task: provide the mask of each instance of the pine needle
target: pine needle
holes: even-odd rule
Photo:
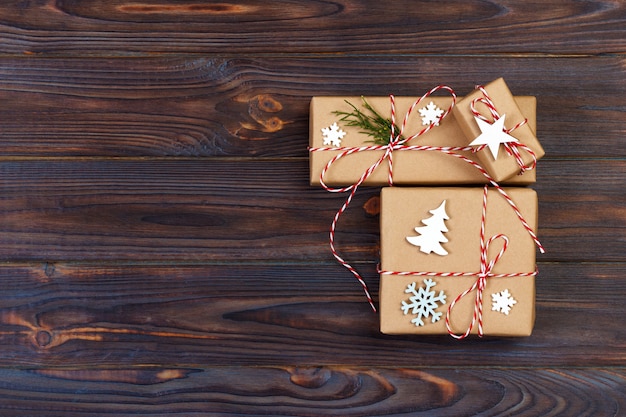
[[[360,133],[364,134],[373,138],[373,140],[367,141],[380,145],[388,145],[391,139],[391,128],[392,124],[390,120],[380,115],[366,100],[364,96],[361,96],[363,102],[363,106],[370,114],[366,114],[346,99],[346,103],[354,110],[352,112],[334,111],[333,113],[341,117],[340,120],[344,122],[347,126],[352,126],[361,128]],[[394,131],[397,135],[399,128],[394,124]]]

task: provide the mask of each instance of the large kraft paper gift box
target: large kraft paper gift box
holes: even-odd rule
[[[488,105],[483,101],[489,99],[500,118],[504,118],[503,127],[498,130],[500,134],[503,129],[511,129],[527,118],[527,123],[516,128],[508,133],[510,138],[527,147],[535,154],[536,160],[540,159],[545,153],[536,136],[535,114],[520,104],[519,98],[513,96],[502,77],[477,89],[460,100],[452,110],[455,119],[467,138],[464,144],[485,143],[481,139],[494,137],[489,126],[496,124]],[[488,146],[476,153],[479,162],[496,181],[504,181],[517,176],[520,172],[521,167],[514,157],[506,152],[503,145],[497,145],[495,159],[494,154]],[[518,148],[524,165],[531,166],[533,162],[533,158],[527,150]],[[488,121],[481,128],[472,109],[472,102],[474,102],[474,109]],[[506,140],[501,136],[496,136],[497,140]],[[482,135],[485,129],[489,134]]]
[[[397,185],[430,185],[485,184],[488,180],[478,169],[459,158],[436,151],[409,150],[411,151],[393,151],[393,182]],[[348,126],[340,120],[341,116],[334,114],[335,111],[352,112],[349,102],[366,113],[362,97],[319,96],[312,98],[310,110],[310,148],[325,148],[323,129],[328,129],[335,123],[345,134],[340,140],[340,148],[355,147],[372,145],[372,138],[362,133],[360,127]],[[377,161],[384,154],[382,150],[356,152],[337,160],[325,174],[324,181],[328,186],[346,186],[356,183],[365,170]],[[448,114],[439,124],[426,133],[408,142],[407,145],[425,145],[441,147],[459,147],[468,146],[467,137],[452,114]],[[431,96],[422,101],[412,112],[405,130],[405,138],[417,133],[425,128],[419,111],[432,103],[442,110],[449,109],[452,97],[437,97]],[[310,185],[320,185],[320,178],[322,171],[329,161],[342,151],[310,151]],[[536,131],[536,98],[531,96],[519,96],[514,99],[528,119],[528,125]],[[384,161],[364,183],[364,185],[379,186],[388,185],[388,162]],[[365,97],[366,102],[382,116],[390,118],[390,97]],[[418,97],[396,97],[397,125],[401,124],[405,114]],[[533,184],[536,180],[536,170],[531,170],[507,180],[504,184],[519,185]],[[479,162],[476,153],[468,151],[457,152],[473,161]]]
[[[419,187],[413,188],[387,187],[382,189],[380,222],[381,236],[380,317],[381,332],[388,334],[447,334],[446,313],[451,303],[478,280],[478,276],[441,276],[386,274],[409,272],[431,273],[480,272],[481,256],[480,235],[484,187]],[[492,274],[526,274],[531,276],[487,277],[482,299],[484,336],[529,336],[534,325],[535,297],[535,242],[508,203],[495,188],[488,188],[485,224],[485,239],[498,234],[505,234],[509,241],[507,249],[493,267]],[[451,334],[460,335],[467,331],[472,320],[476,299],[476,289],[462,297],[450,311]],[[513,187],[504,189],[517,206],[529,226],[535,231],[537,226],[537,196],[533,189]],[[495,239],[488,247],[486,260],[494,260],[503,245],[503,239]],[[478,333],[478,325],[474,324],[471,334]]]

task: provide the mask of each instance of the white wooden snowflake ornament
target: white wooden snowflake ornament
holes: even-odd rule
[[[499,119],[495,120],[493,124],[486,122],[475,116],[475,119],[481,132],[479,136],[472,141],[469,145],[474,146],[487,145],[494,159],[497,160],[500,145],[509,142],[518,142],[518,140],[504,131],[505,113]]]
[[[510,311],[512,306],[518,302],[511,296],[507,288],[501,292],[492,294],[492,310],[500,312],[506,315],[508,315]]]
[[[439,122],[444,111],[438,107],[431,101],[427,106],[418,110],[422,119],[422,124],[427,125],[434,124],[435,126],[439,126]]]
[[[442,247],[441,243],[448,242],[448,239],[442,234],[449,231],[444,222],[444,221],[450,219],[445,210],[446,199],[444,200],[438,208],[429,211],[433,216],[420,221],[427,226],[415,227],[415,231],[421,236],[411,236],[405,237],[410,244],[420,247],[420,251],[427,254],[433,252],[439,255],[444,256],[449,253]]]
[[[330,127],[323,128],[321,129],[323,136],[323,145],[326,146],[341,147],[341,140],[347,133],[341,130],[335,121]]]
[[[431,323],[439,321],[443,313],[434,311],[439,307],[439,302],[441,305],[445,304],[446,296],[442,289],[437,296],[431,289],[437,284],[432,279],[428,278],[423,280],[425,287],[419,287],[417,290],[415,282],[410,283],[404,292],[408,294],[414,294],[409,298],[409,302],[403,301],[401,308],[405,315],[409,313],[418,315],[410,321],[417,326],[424,326],[424,321],[421,319],[431,317]]]

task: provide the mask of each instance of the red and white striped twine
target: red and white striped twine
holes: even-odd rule
[[[320,183],[326,191],[337,193],[349,192],[348,197],[335,215],[330,227],[329,238],[331,252],[337,261],[352,273],[362,287],[366,297],[372,309],[377,311],[367,285],[358,271],[342,258],[336,250],[335,239],[337,224],[341,216],[348,208],[358,189],[386,159],[389,165],[388,183],[393,186],[392,167],[392,152],[397,151],[436,151],[459,158],[478,169],[487,179],[490,184],[496,188],[509,204],[542,253],[545,252],[535,233],[526,221],[514,202],[481,165],[463,155],[456,153],[462,151],[475,151],[474,147],[447,147],[412,145],[405,145],[409,141],[414,139],[429,131],[440,122],[450,113],[456,102],[456,95],[450,87],[443,85],[435,87],[414,102],[405,115],[400,131],[396,136],[394,127],[396,118],[395,97],[390,95],[392,129],[389,144],[385,145],[375,145],[356,147],[310,147],[309,152],[332,151],[342,151],[330,160],[323,169],[320,176]],[[344,187],[335,188],[327,185],[324,178],[329,169],[341,158],[357,153],[369,151],[385,151],[381,157],[363,172],[359,179],[354,184]],[[403,134],[411,113],[425,98],[440,90],[448,91],[453,99],[450,106],[437,121],[432,123],[414,135],[402,139]]]
[[[467,289],[460,294],[452,301],[447,310],[445,323],[448,333],[453,337],[457,339],[464,339],[470,334],[475,324],[478,323],[478,334],[480,338],[484,335],[483,326],[483,293],[486,286],[487,278],[497,277],[501,278],[534,276],[537,274],[537,270],[530,272],[499,274],[494,274],[492,271],[495,265],[503,255],[508,247],[509,241],[508,237],[503,234],[497,234],[485,241],[486,209],[487,203],[488,187],[486,184],[484,188],[480,235],[480,272],[416,272],[412,271],[404,272],[379,270],[379,273],[384,275],[413,276],[455,277],[464,276],[474,276],[478,277],[471,287]],[[476,294],[472,319],[466,330],[463,334],[459,335],[453,332],[450,323],[450,318],[452,310],[457,303],[464,297],[471,292],[476,290]],[[503,239],[503,245],[500,251],[492,260],[488,260],[489,245],[497,239]]]
[[[474,116],[488,123],[493,123],[501,117],[488,93],[484,87],[479,85],[475,87],[483,94],[483,97],[475,98],[470,104],[471,111]],[[535,152],[526,145],[519,142],[508,142],[503,144],[507,153],[515,158],[516,162],[520,168],[520,174],[524,173],[525,171],[534,169],[536,166],[537,160]],[[493,121],[483,115],[477,110],[476,105],[477,103],[481,103],[485,105],[489,111],[493,120]],[[529,121],[525,118],[510,129],[504,128],[503,131],[508,134],[526,124]],[[526,165],[522,158],[520,149],[525,151],[532,157],[532,161],[530,164]],[[481,145],[474,150],[479,151],[485,148],[488,145]]]

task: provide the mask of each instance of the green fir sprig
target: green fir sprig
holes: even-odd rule
[[[334,111],[333,113],[341,117],[340,120],[344,122],[347,126],[352,126],[361,128],[361,133],[374,138],[368,142],[372,142],[379,145],[385,145],[389,144],[391,137],[391,120],[384,117],[377,112],[366,100],[364,96],[360,96],[363,102],[363,106],[370,114],[366,114],[346,99],[346,103],[354,110],[352,112]],[[400,131],[396,124],[393,131],[397,134]]]

